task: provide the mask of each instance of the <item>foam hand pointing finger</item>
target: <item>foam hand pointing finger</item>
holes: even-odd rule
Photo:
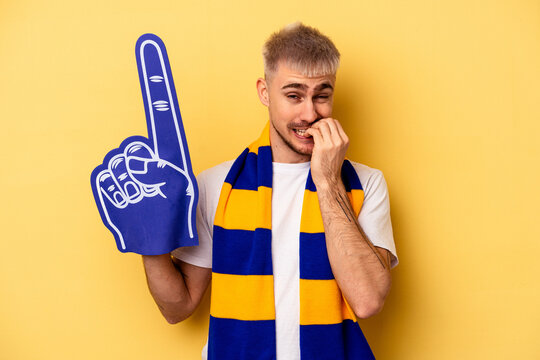
[[[145,34],[138,39],[136,46],[136,55],[148,129],[148,138],[136,136],[126,139],[118,148],[109,152],[102,163],[92,173],[91,179],[94,196],[103,221],[115,237],[118,249],[123,252],[134,252],[145,255],[165,254],[180,246],[192,246],[198,244],[195,222],[195,212],[198,196],[198,188],[192,171],[186,139],[181,118],[174,85],[165,47],[161,39],[151,34]]]

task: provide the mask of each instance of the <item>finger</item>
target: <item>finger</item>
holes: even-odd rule
[[[328,143],[332,146],[333,142],[331,131],[327,122],[325,121],[320,121],[318,124],[318,130],[320,131],[323,142]]]
[[[349,139],[343,128],[341,124],[338,120],[335,120],[335,123],[341,138],[344,139],[342,140],[348,144],[349,140]]]
[[[118,208],[123,208],[127,205],[127,201],[123,193],[119,190],[118,186],[109,170],[103,170],[96,176],[97,188],[103,196],[101,198],[105,199],[113,205]],[[103,202],[101,206],[106,206]]]
[[[126,165],[128,173],[132,179],[136,181],[144,193],[148,196],[152,196],[156,194],[158,189],[154,186],[141,183],[137,181],[132,171],[129,166],[129,159],[143,159],[143,160],[137,163],[133,162],[132,166],[135,171],[140,170],[138,171],[144,170],[144,159],[156,159],[158,158],[156,156],[149,146],[142,142],[136,141],[126,146],[124,151],[124,155],[127,159]]]
[[[333,119],[328,119],[327,124],[330,130],[330,131],[333,141],[334,144],[341,144],[344,142],[340,132],[338,128],[337,120]]]
[[[323,139],[319,128],[317,127],[312,126],[306,130],[305,134],[307,134],[313,137],[314,141],[314,146],[320,146],[321,143],[322,145]]]
[[[137,203],[144,195],[140,187],[129,174],[127,170],[126,163],[126,159],[124,154],[118,154],[113,157],[109,162],[109,170],[113,177],[116,182],[123,193],[126,199],[130,203]]]
[[[145,34],[138,39],[136,46],[136,54],[139,72],[139,76],[146,113],[149,137],[153,143],[154,151],[157,157],[168,161],[183,169],[187,169],[189,156],[186,144],[184,131],[166,49],[160,38],[152,34]]]
[[[125,147],[124,154],[126,157],[135,156],[145,158],[153,159],[157,158],[152,150],[149,146],[144,143],[139,141],[136,141],[129,144]]]

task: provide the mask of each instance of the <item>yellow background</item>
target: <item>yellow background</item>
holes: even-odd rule
[[[267,116],[255,93],[255,80],[262,74],[261,45],[271,32],[297,19],[318,27],[333,39],[342,53],[335,103],[335,116],[342,121],[352,140],[348,157],[383,170],[389,186],[396,243],[401,263],[394,271],[393,288],[382,313],[361,323],[378,359],[540,359],[539,274],[540,132],[540,2],[531,0],[479,1],[318,1],[219,2],[215,1],[5,1],[0,2],[1,227],[0,264],[0,359],[198,359],[207,331],[208,297],[193,318],[172,327],[162,319],[147,290],[140,255],[118,253],[112,235],[103,227],[92,196],[89,175],[107,153],[128,136],[147,134],[134,53],[135,40],[146,31],[158,34],[167,44],[195,173],[236,156],[260,131]]]

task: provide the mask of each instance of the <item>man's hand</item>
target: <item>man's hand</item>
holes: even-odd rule
[[[318,188],[335,187],[341,182],[341,169],[349,143],[349,139],[337,119],[326,118],[320,120],[312,125],[306,132],[314,138],[314,146],[311,161],[311,173],[314,183]]]
[[[385,298],[389,291],[391,282],[389,253],[385,249],[376,248],[366,236],[357,221],[357,217],[347,197],[345,187],[341,179],[341,170],[349,140],[338,121],[331,118],[325,118],[317,122],[305,132],[314,137],[314,146],[311,161],[311,175],[316,186],[324,227],[328,255],[332,270],[339,287],[356,315],[361,318],[367,318],[377,313],[382,308]]]
[[[136,54],[148,129],[148,138],[134,136],[125,140],[120,147],[109,152],[102,163],[92,173],[92,187],[95,199],[103,221],[115,237],[118,249],[123,252],[134,252],[146,255],[157,255],[167,253],[178,247],[197,245],[195,218],[198,190],[193,174],[173,81],[164,44],[156,35],[147,34],[140,37],[136,45]]]

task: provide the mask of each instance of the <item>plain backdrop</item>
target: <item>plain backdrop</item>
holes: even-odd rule
[[[118,253],[113,238],[101,222],[90,188],[90,171],[101,162],[106,153],[131,135],[147,135],[134,52],[136,38],[149,31],[160,36],[167,46],[195,173],[235,157],[258,135],[268,116],[258,100],[254,84],[262,72],[261,45],[278,28],[298,20],[319,28],[334,40],[343,55],[335,96],[335,115],[343,124],[352,142],[347,157],[382,170],[389,186],[393,223],[400,264],[393,272],[393,288],[382,313],[360,323],[378,359],[540,359],[540,293],[536,260],[539,251],[540,155],[540,2],[532,0],[382,1],[138,1],[53,1],[5,0],[0,3],[1,238],[0,249],[0,358],[9,360],[52,359],[199,359],[208,326],[208,296],[193,317],[175,326],[165,323],[147,290],[140,255]]]

